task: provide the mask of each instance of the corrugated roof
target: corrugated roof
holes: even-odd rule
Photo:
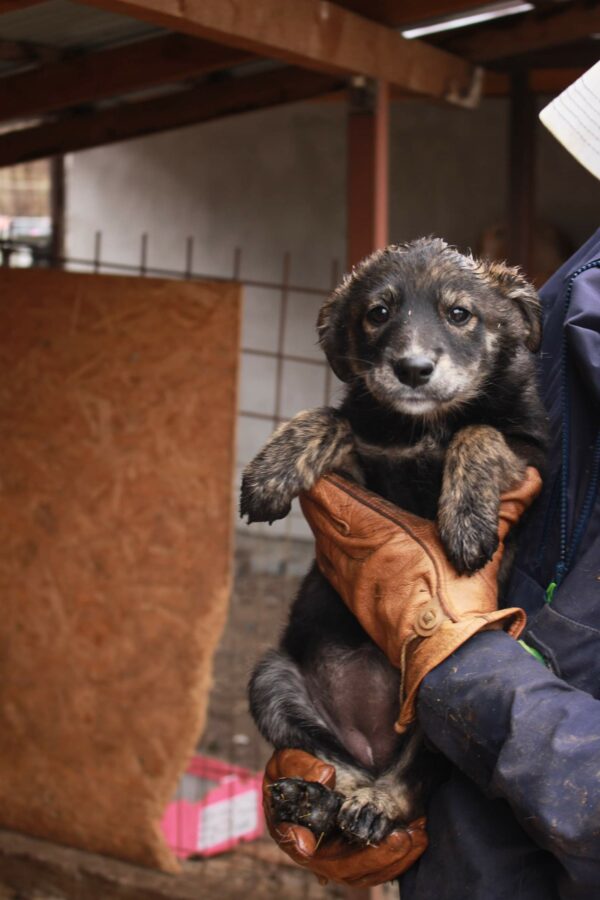
[[[0,41],[23,42],[40,45],[66,51],[89,51],[125,43],[162,33],[163,30],[138,20],[64,0],[49,0],[45,2],[0,15]],[[17,61],[0,60],[0,73],[5,74],[25,68],[28,64]]]

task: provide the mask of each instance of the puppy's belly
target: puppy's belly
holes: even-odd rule
[[[369,642],[357,649],[330,648],[318,667],[305,672],[305,678],[311,698],[340,741],[361,766],[375,773],[383,771],[393,763],[401,742],[394,730],[399,708],[399,673],[387,661],[375,645]]]

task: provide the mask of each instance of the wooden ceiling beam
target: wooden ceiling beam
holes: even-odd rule
[[[541,67],[529,70],[529,88],[532,93],[538,95],[557,95],[569,86],[587,70],[584,66],[558,68],[554,67]],[[501,98],[508,97],[510,93],[510,76],[503,72],[486,71],[483,89],[483,96],[491,98]],[[335,93],[322,98],[318,98],[313,102],[320,103],[336,103],[347,102],[347,99],[343,93]],[[406,92],[397,89],[391,92],[391,100],[399,102],[416,99]]]
[[[0,135],[0,167],[109,144],[240,113],[312,98],[343,87],[344,83],[338,77],[291,67],[286,67],[250,76],[235,78],[172,93],[149,100],[121,104],[112,108],[78,115],[26,129],[20,129]]]
[[[576,2],[557,6],[541,12],[536,10],[492,26],[479,27],[443,40],[443,47],[478,63],[491,63],[541,50],[571,43],[600,31],[600,4],[590,7],[589,3]]]
[[[0,0],[0,15],[10,12],[20,10],[24,8],[41,4],[45,0]]]
[[[480,74],[469,62],[423,42],[404,39],[397,31],[358,15],[326,0],[181,0],[79,0],[89,5],[144,20],[171,30],[184,32],[291,64],[348,77],[355,75],[376,79],[421,95],[465,106],[475,106],[479,98]]]
[[[36,43],[24,41],[16,41],[0,39],[0,60],[4,61],[22,63],[37,63],[53,61],[61,57],[62,51],[58,48],[47,45],[41,45]]]
[[[584,67],[570,67],[568,68],[545,68],[533,69],[528,72],[528,82],[530,92],[537,95],[557,95],[568,87],[586,71]],[[504,73],[487,72],[484,87],[484,95],[491,97],[507,97],[510,93],[510,76]]]
[[[209,72],[230,67],[254,58],[252,54],[183,35],[174,34],[137,42],[116,48],[76,56],[23,73],[0,79],[0,121],[37,116],[58,110],[167,83],[193,78]]]
[[[485,0],[424,0],[404,0],[400,3],[396,0],[336,0],[337,4],[358,14],[392,27],[403,28],[452,15],[466,14],[484,5]]]
[[[550,68],[533,70],[529,71],[529,88],[532,93],[537,94],[541,94],[554,95],[560,93],[568,87],[576,80],[584,74],[586,68],[580,67],[571,67],[567,68],[555,69]]]

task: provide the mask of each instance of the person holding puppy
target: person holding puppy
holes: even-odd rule
[[[550,280],[541,291],[545,317],[540,376],[553,439],[544,487],[523,536],[507,602],[526,611],[529,624],[520,643],[502,630],[473,629],[473,619],[485,617],[495,605],[493,565],[472,597],[447,599],[454,572],[439,554],[431,561],[437,580],[428,599],[429,623],[420,615],[422,599],[385,597],[375,606],[357,599],[343,534],[327,522],[340,516],[340,495],[319,483],[309,495],[304,508],[317,536],[317,555],[338,591],[365,628],[405,670],[401,727],[416,716],[430,744],[452,763],[449,776],[433,791],[427,810],[428,849],[420,825],[365,851],[346,847],[341,858],[330,858],[299,827],[278,832],[284,850],[325,879],[331,876],[357,886],[384,882],[392,862],[404,853],[405,871],[401,881],[402,900],[504,900],[593,900],[600,897],[600,502],[600,230]],[[600,179],[600,62],[542,112],[542,120],[583,165]],[[304,753],[299,761],[294,751],[279,751],[271,761],[266,777],[294,776],[333,783],[335,773]],[[523,496],[504,497],[501,529],[516,518],[532,496],[525,485]],[[399,556],[396,562],[406,584],[411,564],[420,566],[431,551],[422,546],[410,548],[412,562]],[[372,511],[353,518],[353,537],[373,534]]]

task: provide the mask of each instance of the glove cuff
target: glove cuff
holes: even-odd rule
[[[519,608],[507,608],[488,613],[473,615],[455,622],[446,619],[431,635],[412,642],[413,646],[409,646],[402,669],[401,712],[394,729],[401,734],[413,723],[416,717],[416,695],[422,681],[431,670],[444,661],[474,634],[486,630],[503,630],[516,640],[523,631],[527,621],[525,612]],[[415,634],[415,638],[422,637]]]

